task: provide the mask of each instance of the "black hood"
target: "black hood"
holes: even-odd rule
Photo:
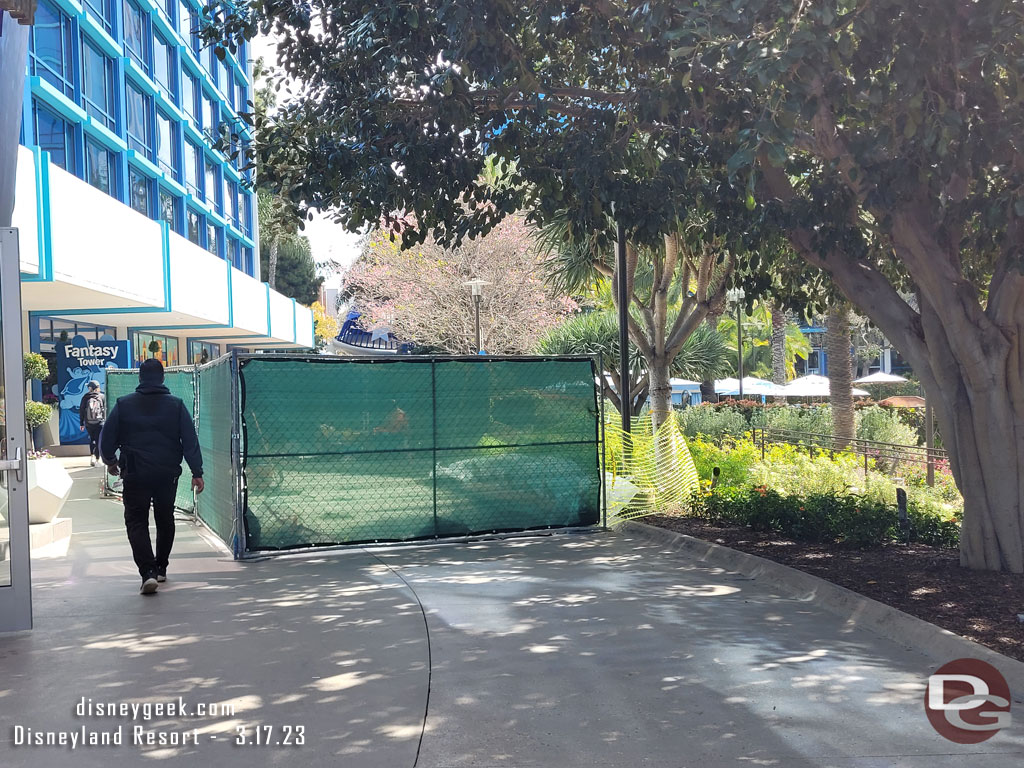
[[[134,390],[141,394],[171,394],[169,389],[161,382],[159,380],[155,382],[148,382],[144,381]]]

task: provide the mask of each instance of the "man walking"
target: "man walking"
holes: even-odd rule
[[[106,399],[101,391],[99,381],[91,380],[87,386],[87,392],[82,398],[79,408],[81,430],[88,433],[90,444],[90,466],[95,466],[100,457],[99,448],[99,439],[106,417]]]
[[[164,582],[174,537],[174,503],[183,457],[192,472],[192,488],[199,494],[204,489],[202,459],[194,424],[182,400],[171,395],[164,383],[164,368],[158,359],[147,359],[140,365],[139,384],[134,393],[119,398],[109,415],[100,438],[101,456],[111,475],[122,474],[125,524],[134,559],[143,581],[140,593],[155,594],[159,582]],[[149,532],[149,509],[152,504],[157,530],[155,556]]]

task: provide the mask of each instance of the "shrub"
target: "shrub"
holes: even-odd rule
[[[27,425],[31,430],[40,427],[48,422],[53,412],[52,407],[46,404],[28,400],[25,405],[25,416]]]
[[[772,409],[766,412],[767,426],[771,428],[799,432],[827,435],[832,435],[832,415],[830,406],[786,406]]]
[[[713,404],[700,404],[679,411],[677,417],[684,434],[687,438],[702,435],[717,441],[728,435],[741,436],[748,430],[748,420],[736,409],[726,406],[717,406]]]
[[[902,421],[896,412],[879,406],[871,406],[860,411],[857,430],[857,438],[864,440],[914,446],[919,444],[917,431]]]
[[[31,380],[44,380],[49,374],[49,368],[45,357],[38,353],[30,352],[24,354],[23,363],[24,372],[23,374],[26,381]]]

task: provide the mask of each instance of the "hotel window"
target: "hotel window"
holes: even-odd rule
[[[178,168],[177,145],[174,122],[158,110],[157,115],[157,156],[160,167],[164,170],[173,178],[178,179]]]
[[[44,0],[38,3],[34,25],[30,28],[31,42],[31,74],[41,77],[53,85],[66,96],[73,97],[74,93],[73,81],[73,61],[74,43],[70,18]]]
[[[116,196],[116,160],[114,153],[91,139],[87,139],[85,143],[86,155],[86,179],[89,184],[111,196]]]
[[[83,82],[82,92],[83,104],[88,114],[92,116],[109,129],[115,130],[114,73],[113,60],[99,52],[88,42],[83,39],[82,54]]]
[[[43,150],[49,153],[51,162],[72,173],[76,173],[74,132],[71,125],[45,108],[35,104],[34,113],[36,144]]]
[[[194,22],[194,16],[191,6],[186,2],[179,0],[178,4],[178,24],[177,29],[186,44],[190,44]]]
[[[252,227],[252,195],[247,193],[243,193],[243,205],[241,227],[244,234],[251,237]]]
[[[154,39],[154,79],[173,97],[175,93],[172,74],[175,70],[173,54],[173,48],[169,45],[157,34]]]
[[[114,4],[113,0],[84,0],[85,11],[87,15],[95,19],[103,28],[108,34],[112,34],[112,22],[114,15]]]
[[[179,232],[179,223],[180,201],[177,197],[161,188],[159,193],[160,209],[160,219],[168,224],[170,231]]]
[[[215,137],[217,129],[217,124],[218,110],[213,100],[205,94],[202,96],[202,117],[203,123],[202,127],[211,138]]]
[[[133,334],[132,345],[137,367],[146,359],[158,359],[167,367],[179,365],[178,350],[178,342],[176,338],[155,334],[137,332]]]
[[[135,169],[131,167],[129,171],[130,203],[132,208],[143,215],[151,216],[151,188],[153,183],[151,179]]]
[[[229,187],[230,215],[236,227],[240,227],[239,206],[239,193],[237,184],[232,181]],[[225,209],[225,217],[229,214]]]
[[[241,246],[239,241],[233,238],[228,238],[228,249],[227,258],[236,269],[243,271],[244,265],[242,261]]]
[[[153,134],[151,120],[151,97],[145,95],[129,82],[126,87],[127,134],[129,147],[150,159],[153,155]]]
[[[245,267],[243,271],[247,274],[253,277],[256,277],[255,270],[255,266],[253,252],[251,248],[245,247],[243,250],[243,256]]]
[[[200,214],[190,209],[186,209],[186,234],[188,239],[196,245],[202,245],[201,240],[201,229]]]
[[[207,224],[207,250],[212,254],[219,257],[220,253],[220,242],[223,230],[212,224]]]
[[[198,197],[200,193],[199,183],[202,158],[200,151],[191,141],[186,140],[184,144],[185,151],[184,166],[184,171],[185,185],[189,192]]]
[[[214,165],[208,161],[205,164],[205,194],[204,198],[211,208],[218,209],[217,198],[217,173]]]
[[[147,15],[129,0],[124,0],[123,4],[124,38],[124,48],[127,54],[148,74],[150,73],[150,35]]]
[[[183,110],[193,121],[198,123],[196,104],[196,82],[195,77],[186,70],[182,68],[181,77],[181,94],[180,105]]]
[[[206,50],[207,57],[206,66],[212,80],[217,84],[218,78],[219,61],[215,53],[216,47],[211,43]]]
[[[236,83],[236,109],[240,112],[247,112],[251,109],[247,102],[247,87],[242,83]]]
[[[192,341],[190,344],[190,360],[192,365],[201,365],[216,359],[221,356],[220,345],[207,342],[202,342]]]

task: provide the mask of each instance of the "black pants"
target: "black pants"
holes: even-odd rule
[[[85,428],[90,440],[90,453],[94,458],[98,459],[100,458],[99,449],[99,441],[101,432],[103,427],[103,423],[95,424],[86,423]]]
[[[158,569],[166,569],[173,543],[175,531],[174,518],[174,503],[178,481],[178,477],[145,477],[137,475],[126,475],[123,479],[123,496],[125,524],[135,563],[143,577]],[[155,557],[149,530],[149,510],[152,503],[157,532]]]

